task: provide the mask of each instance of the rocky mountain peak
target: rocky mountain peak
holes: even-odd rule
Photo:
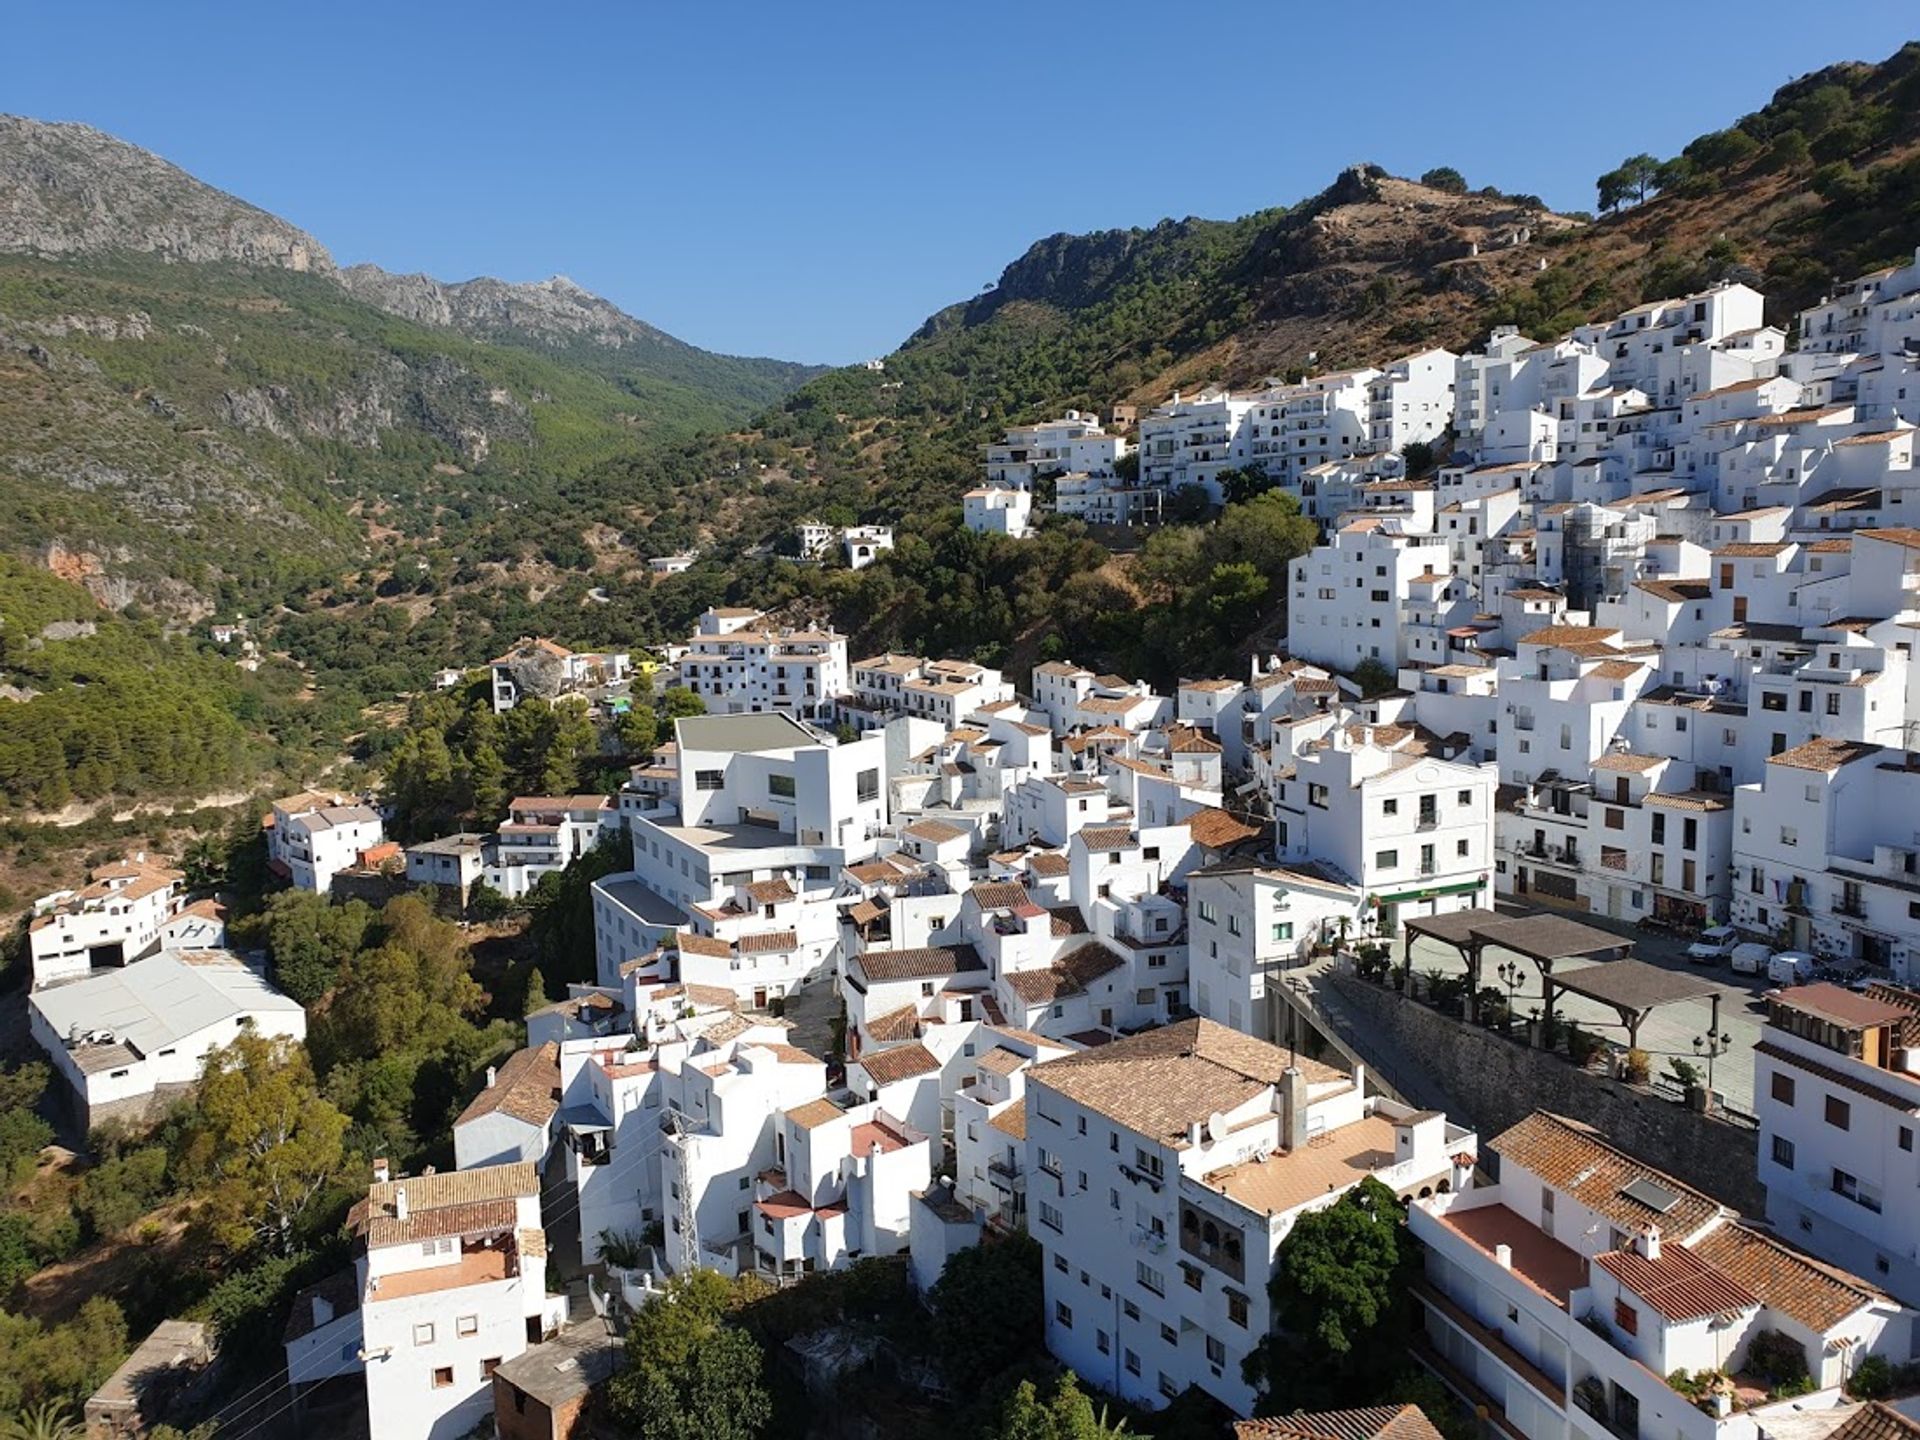
[[[0,250],[59,256],[130,250],[185,262],[231,262],[322,274],[334,273],[333,258],[316,239],[289,223],[202,182],[150,152],[83,124],[45,122],[0,114]]]

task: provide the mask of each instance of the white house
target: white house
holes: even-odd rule
[[[1427,1343],[1416,1355],[1468,1404],[1485,1408],[1507,1434],[1532,1439],[1673,1434],[1693,1440],[1748,1440],[1771,1433],[1770,1424],[1839,1403],[1838,1386],[1864,1355],[1906,1356],[1912,1315],[1872,1285],[1813,1262],[1784,1237],[1748,1224],[1708,1197],[1616,1148],[1588,1127],[1540,1111],[1491,1142],[1500,1159],[1499,1181],[1414,1200],[1408,1222],[1424,1248],[1425,1277],[1416,1289]],[[1751,1343],[1769,1330],[1802,1349],[1814,1387],[1812,1395],[1768,1405],[1766,1384],[1742,1376]],[[1680,1374],[1707,1376],[1705,1400],[1674,1388]]]
[[[69,1089],[76,1114],[87,1129],[113,1117],[138,1121],[151,1115],[198,1084],[206,1054],[230,1043],[243,1029],[270,1038],[305,1039],[307,1017],[301,1006],[275,989],[261,973],[227,951],[209,950],[187,952],[161,951],[131,966],[101,971],[35,991],[29,996],[29,1030]]]
[[[90,970],[127,965],[158,950],[168,923],[183,908],[182,873],[135,853],[131,858],[91,869],[86,887],[59,891],[36,900],[26,927],[33,988],[86,975]]]
[[[488,1066],[484,1086],[453,1123],[456,1168],[464,1169],[526,1161],[543,1170],[553,1142],[561,1095],[558,1044],[549,1042],[522,1048],[498,1067]]]
[[[368,805],[349,803],[341,797],[308,793],[277,800],[264,820],[270,869],[297,888],[328,894],[334,874],[358,864],[364,852],[384,842],[384,828],[378,813]]]
[[[847,639],[833,631],[797,630],[777,626],[759,611],[711,608],[702,615],[679,663],[680,684],[702,697],[711,713],[760,713],[783,709],[806,717],[829,714],[833,700],[849,690]]]
[[[1003,535],[1013,539],[1025,538],[1030,528],[1032,498],[1029,490],[997,485],[972,489],[962,496],[963,525],[974,533]]]
[[[1774,991],[1767,998],[1767,1023],[1754,1052],[1754,1105],[1760,1121],[1759,1174],[1767,1189],[1767,1218],[1780,1234],[1831,1263],[1868,1278],[1911,1305],[1920,1305],[1920,1218],[1908,1210],[1906,1197],[1920,1182],[1914,1135],[1920,1124],[1920,1078],[1910,1066],[1911,1044],[1920,1028],[1920,997],[1908,990],[1879,986],[1864,994],[1821,982]]]
[[[1029,1230],[1044,1248],[1047,1348],[1086,1380],[1133,1403],[1156,1409],[1194,1384],[1243,1416],[1259,1398],[1243,1377],[1242,1363],[1267,1335],[1271,1322],[1267,1287],[1279,1246],[1300,1214],[1331,1205],[1370,1174],[1405,1197],[1459,1184],[1466,1173],[1454,1157],[1475,1150],[1474,1137],[1433,1112],[1415,1112],[1365,1095],[1363,1075],[1348,1075],[1197,1018],[1030,1067],[1026,1072],[1024,1159]]]
[[[361,1246],[354,1269],[370,1427],[384,1440],[449,1440],[468,1431],[492,1411],[492,1371],[557,1331],[566,1317],[566,1296],[546,1293],[546,1244],[536,1167],[526,1162],[388,1179],[382,1163],[366,1198],[350,1211],[349,1226]]]

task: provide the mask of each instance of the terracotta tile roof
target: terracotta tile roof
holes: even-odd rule
[[[1675,1240],[1686,1241],[1723,1214],[1717,1202],[1609,1144],[1596,1129],[1546,1111],[1537,1111],[1490,1142],[1503,1161],[1530,1172],[1550,1186],[1566,1192],[1631,1235],[1649,1220],[1657,1223]],[[1675,1196],[1674,1203],[1661,1212],[1621,1192],[1636,1180],[1648,1180]]]
[[[783,877],[769,880],[751,883],[745,887],[745,893],[757,904],[764,905],[784,903],[796,899],[796,893],[789,882]]]
[[[1592,1263],[1610,1274],[1668,1321],[1681,1322],[1732,1313],[1759,1306],[1754,1293],[1703,1261],[1681,1242],[1663,1242],[1658,1259],[1650,1259],[1632,1248],[1612,1251],[1595,1256]]]
[[[983,910],[1009,910],[1021,908],[1031,903],[1025,887],[1017,881],[988,881],[975,884],[966,893]]]
[[[1280,1080],[1288,1064],[1288,1052],[1202,1018],[1145,1032],[1036,1066],[1029,1073],[1030,1079],[1139,1133],[1171,1144],[1184,1145],[1190,1125],[1218,1111],[1231,1110]],[[1341,1081],[1347,1077],[1325,1065],[1302,1058],[1298,1063],[1310,1082]]]
[[[1865,529],[1856,532],[1856,537],[1864,537],[1897,545],[1909,549],[1920,549],[1920,530],[1912,527],[1892,527],[1886,528]]]
[[[1769,558],[1779,555],[1789,548],[1788,542],[1737,542],[1722,546],[1710,552],[1714,558]]]
[[[969,832],[962,828],[937,819],[922,819],[903,827],[902,834],[936,844],[946,842],[966,836]]]
[[[1798,1252],[1777,1237],[1738,1221],[1721,1225],[1690,1246],[1694,1254],[1757,1296],[1764,1305],[1821,1334],[1881,1297],[1843,1273]]]
[[[1238,818],[1222,808],[1211,807],[1193,813],[1186,820],[1192,842],[1210,849],[1223,849],[1246,840],[1253,839],[1265,833],[1265,826]]]
[[[823,1096],[786,1110],[785,1118],[800,1128],[810,1130],[844,1117],[847,1112],[828,1098]]]
[[[1637,774],[1645,773],[1667,763],[1667,757],[1608,751],[1592,762],[1592,768],[1597,771],[1619,772]]]
[[[1588,674],[1601,679],[1612,680],[1621,680],[1630,679],[1639,674],[1646,668],[1642,662],[1627,660],[1608,660],[1594,667]]]
[[[1866,994],[1860,994],[1830,982],[1818,982],[1784,989],[1771,999],[1773,1004],[1808,1014],[1846,1029],[1859,1029],[1902,1022],[1913,1013],[1911,1007]]]
[[[1827,773],[1835,771],[1847,764],[1877,754],[1881,747],[1866,742],[1822,736],[1818,737],[1771,757],[1767,763],[1785,767]]]
[[[966,972],[984,970],[985,966],[973,946],[964,945],[949,947],[925,947],[916,949],[867,951],[851,962],[868,982],[932,978]]]
[[[1029,1058],[1003,1046],[996,1046],[976,1061],[976,1068],[993,1074],[1008,1075],[1016,1072],[1028,1063]]]
[[[518,1051],[499,1068],[493,1083],[480,1091],[459,1116],[456,1125],[467,1123],[493,1113],[503,1113],[531,1125],[544,1126],[559,1109],[561,1080],[557,1044],[549,1042],[535,1048],[524,1048]]]
[[[1644,803],[1662,808],[1700,812],[1713,812],[1731,809],[1731,801],[1725,797],[1697,791],[1674,793],[1652,793],[1644,797]]]
[[[1049,907],[1051,936],[1058,938],[1078,934],[1088,933],[1088,927],[1084,917],[1078,907],[1070,905],[1055,907]]]
[[[1544,627],[1521,638],[1520,644],[1553,646],[1590,645],[1618,636],[1620,631],[1614,628],[1564,625]]]
[[[710,1008],[737,1009],[738,998],[729,988],[697,984],[685,984],[682,988],[687,999],[698,1005]]]
[[[889,1043],[913,1039],[918,1034],[920,1017],[916,1006],[908,1004],[868,1020],[861,1027],[868,1038],[875,1043]]]
[[[1070,870],[1070,863],[1066,855],[1053,851],[1035,851],[1026,857],[1026,867],[1037,878],[1054,878],[1067,875]]]
[[[1110,825],[1086,826],[1076,833],[1090,850],[1112,850],[1129,848],[1135,843],[1130,825]]]
[[[886,1085],[936,1072],[940,1069],[940,1061],[922,1044],[916,1041],[881,1050],[864,1052],[857,1062],[876,1085]]]
[[[1015,1139],[1024,1140],[1027,1136],[1027,1101],[1021,1098],[990,1118],[988,1123],[993,1128]]]
[[[732,958],[734,948],[727,942],[690,931],[683,931],[678,936],[678,947],[683,953],[714,958]]]
[[[797,931],[789,929],[740,936],[738,943],[739,951],[743,954],[770,953],[790,951],[798,947]]]
[[[887,913],[885,909],[872,901],[863,900],[848,908],[847,918],[856,925],[864,925],[869,924]]]
[[[1287,1415],[1234,1422],[1234,1440],[1440,1440],[1440,1433],[1416,1404],[1406,1404],[1324,1412],[1297,1411]]]
[[[1920,1440],[1920,1423],[1908,1418],[1884,1403],[1874,1401],[1861,1406],[1827,1434],[1827,1440]]]

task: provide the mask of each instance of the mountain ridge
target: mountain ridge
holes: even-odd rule
[[[435,325],[498,343],[587,341],[617,350],[633,345],[788,371],[818,373],[824,366],[705,351],[623,311],[613,302],[562,276],[522,283],[483,275],[451,283],[420,273],[393,272],[368,262],[342,267],[318,238],[279,216],[204,181],[153,152],[81,122],[51,122],[0,114],[0,251],[46,257],[102,255],[122,251],[183,263],[228,263],[324,276],[356,298],[414,323]]]

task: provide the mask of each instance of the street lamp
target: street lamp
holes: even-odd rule
[[[1732,1041],[1731,1033],[1723,1032],[1693,1037],[1692,1044],[1697,1057],[1704,1056],[1707,1066],[1707,1089],[1713,1092],[1713,1066],[1716,1058],[1731,1049]]]
[[[1496,968],[1496,974],[1505,983],[1508,993],[1508,1006],[1507,1017],[1509,1029],[1513,1018],[1515,993],[1523,975],[1522,963],[1517,959],[1501,963]]]

